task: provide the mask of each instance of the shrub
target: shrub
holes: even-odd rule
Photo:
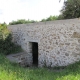
[[[9,54],[18,52],[22,51],[21,47],[17,45],[15,45],[12,41],[12,37],[9,31],[6,26],[2,25],[0,25],[0,52],[5,54]]]

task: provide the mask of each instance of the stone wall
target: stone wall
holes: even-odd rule
[[[13,38],[13,42],[14,42],[19,45],[21,45],[22,48],[26,51],[28,63],[31,63],[32,61],[32,55],[31,46],[31,42],[37,42],[38,44],[38,66],[40,67],[45,66],[49,67],[60,66],[65,66],[69,64],[71,64],[75,62],[80,60],[80,20],[78,19],[67,19],[69,20],[64,20],[50,21],[46,22],[32,23],[28,24],[12,25],[8,26],[9,30],[12,32]]]

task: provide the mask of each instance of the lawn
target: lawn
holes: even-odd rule
[[[1,54],[0,55],[0,80],[80,80],[80,62],[78,62],[74,64],[70,65],[66,67],[65,66],[63,70],[62,66],[60,69],[60,67],[56,68],[50,68],[52,69],[48,68],[39,68],[31,67],[33,68],[28,67],[24,68],[19,66],[18,64],[9,62],[6,58],[5,55]]]

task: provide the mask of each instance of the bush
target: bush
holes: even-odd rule
[[[17,45],[15,45],[12,41],[12,37],[10,33],[7,28],[7,27],[0,25],[0,52],[5,54],[9,54],[18,52],[22,51],[21,47]]]
[[[0,39],[0,52],[4,53],[5,54],[9,54],[18,52],[22,51],[21,47],[17,45],[16,45],[10,41],[12,41],[12,39],[11,34],[9,34],[5,40]]]

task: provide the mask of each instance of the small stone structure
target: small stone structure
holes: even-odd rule
[[[38,66],[41,67],[45,66],[49,67],[60,66],[65,66],[73,63],[80,60],[80,19],[76,18],[76,19],[59,20],[53,21],[42,22],[34,23],[25,24],[13,25],[9,25],[8,27],[11,32],[12,32],[13,42],[19,45],[23,48],[24,51],[26,51],[26,61],[27,63],[25,64],[32,65],[33,63],[33,55],[32,46],[35,41],[38,45]]]
[[[6,58],[13,63],[17,63],[21,65],[19,66],[26,67],[27,65],[27,67],[31,65],[31,63],[27,64],[28,63],[26,59],[27,54],[25,53],[27,52],[19,52],[21,53],[11,54],[7,55]]]

